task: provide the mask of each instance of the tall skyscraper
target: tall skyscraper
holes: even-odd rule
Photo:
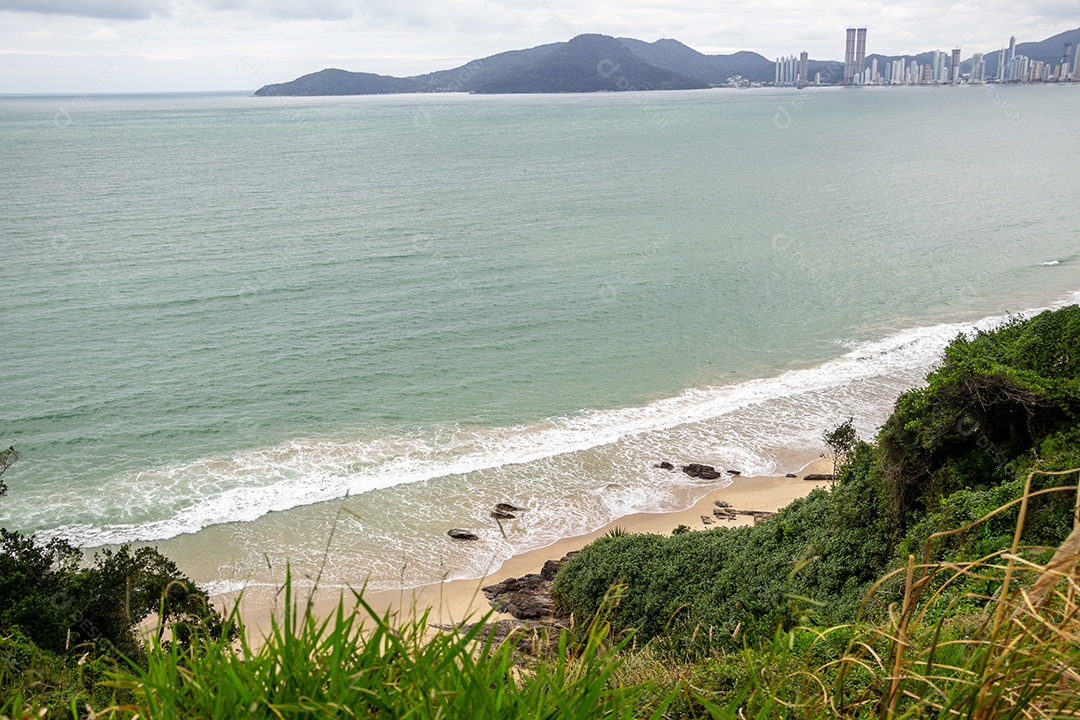
[[[795,86],[798,82],[799,65],[794,55],[784,58],[777,58],[775,62],[775,74],[774,84],[777,86]]]
[[[931,65],[932,69],[931,74],[931,82],[936,84],[944,81],[947,75],[947,71],[944,53],[936,50],[932,52]]]
[[[857,31],[857,38],[855,60],[855,73],[858,74],[864,73],[865,69],[866,41],[867,28],[859,28]]]
[[[980,83],[985,80],[985,70],[984,57],[982,53],[975,53],[972,60],[971,81],[973,82]]]
[[[1015,76],[1014,68],[1016,40],[1015,36],[1011,36],[1005,63],[1005,73],[1004,80],[1009,81],[1016,79]]]
[[[846,32],[846,39],[845,60],[843,81],[843,85],[850,86],[854,77],[855,69],[856,28],[848,28]]]
[[[1006,55],[1006,51],[1003,47],[999,53],[998,64],[996,78],[998,82],[1004,81],[1005,77]]]
[[[803,87],[808,84],[808,54],[805,50],[800,53],[797,87]]]
[[[1080,43],[1078,43],[1075,53],[1073,65],[1073,75],[1074,79],[1080,81]]]
[[[960,76],[961,52],[960,48],[954,48],[952,51],[950,66],[950,82],[958,84]]]

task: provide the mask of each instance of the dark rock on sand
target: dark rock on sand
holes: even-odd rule
[[[536,620],[553,615],[553,606],[551,592],[551,581],[545,579],[539,574],[531,573],[519,578],[510,578],[494,585],[483,587],[482,591],[494,609],[500,612],[508,613],[519,619],[528,620]]]
[[[735,476],[741,476],[741,472],[742,471],[729,469],[726,471],[728,475]]]
[[[668,470],[674,470],[674,465],[667,461],[663,461],[654,467],[661,469]]]
[[[787,478],[796,478],[798,477],[797,474],[793,473],[788,473],[784,476]]]
[[[553,581],[555,576],[564,564],[571,558],[577,555],[581,551],[571,551],[558,560],[547,560],[541,570],[540,575],[546,580]]]
[[[552,581],[563,564],[579,552],[574,550],[560,559],[547,561],[539,574],[531,573],[519,578],[510,578],[494,585],[483,587],[482,591],[492,607],[501,612],[508,613],[520,620],[531,620],[548,619],[554,616],[554,610],[551,592]]]
[[[813,481],[833,481],[836,477],[832,474],[828,474],[813,473],[804,475],[803,479]]]
[[[479,539],[477,535],[469,531],[457,528],[454,528],[447,531],[447,534],[452,538],[456,540],[477,540]]]
[[[712,466],[693,463],[682,467],[682,471],[689,476],[705,480],[712,480],[720,478],[723,475]]]
[[[527,508],[515,506],[509,503],[497,503],[494,510],[505,513],[525,512]]]
[[[511,520],[516,519],[516,516],[510,513],[497,510],[493,510],[490,514],[491,517],[497,520]]]

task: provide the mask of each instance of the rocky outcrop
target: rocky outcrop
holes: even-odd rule
[[[516,578],[510,578],[496,584],[483,587],[481,590],[493,608],[500,612],[507,613],[520,620],[543,620],[552,618],[555,614],[551,591],[552,583],[557,573],[564,563],[578,553],[574,551],[559,560],[550,560],[545,563],[540,573],[532,573]]]
[[[722,477],[722,473],[718,471],[712,466],[695,463],[691,463],[681,468],[683,472],[692,477],[704,480],[714,480]]]
[[[668,470],[674,470],[674,465],[667,461],[663,461],[658,464],[654,467],[661,469]]]
[[[556,575],[563,565],[570,559],[580,553],[580,551],[571,551],[558,560],[550,560],[546,561],[540,572],[541,577],[549,581],[553,581]]]
[[[504,612],[523,620],[539,620],[553,615],[553,602],[551,592],[552,582],[544,579],[540,574],[531,573],[521,577],[507,579],[494,585],[483,587],[482,591],[493,608],[500,612]]]
[[[803,479],[811,481],[831,481],[835,480],[835,474],[830,474],[813,473],[804,475]]]
[[[477,540],[479,539],[477,535],[467,530],[456,528],[452,528],[446,532],[450,537],[456,540]]]
[[[755,524],[760,520],[773,516],[775,513],[770,511],[754,510],[738,510],[732,507],[730,503],[714,499],[714,503],[717,507],[713,511],[713,516],[718,519],[725,520],[735,520],[738,515],[751,516],[754,520]]]
[[[498,503],[494,506],[496,511],[509,514],[526,511],[528,508],[519,507],[509,503]]]

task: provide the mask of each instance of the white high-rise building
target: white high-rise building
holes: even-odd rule
[[[940,83],[946,80],[945,54],[940,51],[933,51],[932,58],[932,77],[931,81],[934,83]]]
[[[982,83],[985,78],[985,70],[984,57],[982,53],[975,53],[972,59],[972,66],[970,80],[975,83]]]

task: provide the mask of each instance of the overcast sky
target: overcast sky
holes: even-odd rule
[[[868,27],[867,53],[902,54],[961,46],[964,55],[996,49],[1014,35],[1021,41],[1035,41],[1080,26],[1080,0],[894,0],[890,2],[757,0],[753,4],[696,0],[442,0],[25,0],[0,0],[0,93],[112,93],[157,91],[250,90],[328,67],[404,76],[453,67],[498,52],[566,40],[579,33],[593,32],[652,41],[666,36],[710,54],[752,50],[771,58],[807,50],[814,59],[843,59],[845,27]]]

